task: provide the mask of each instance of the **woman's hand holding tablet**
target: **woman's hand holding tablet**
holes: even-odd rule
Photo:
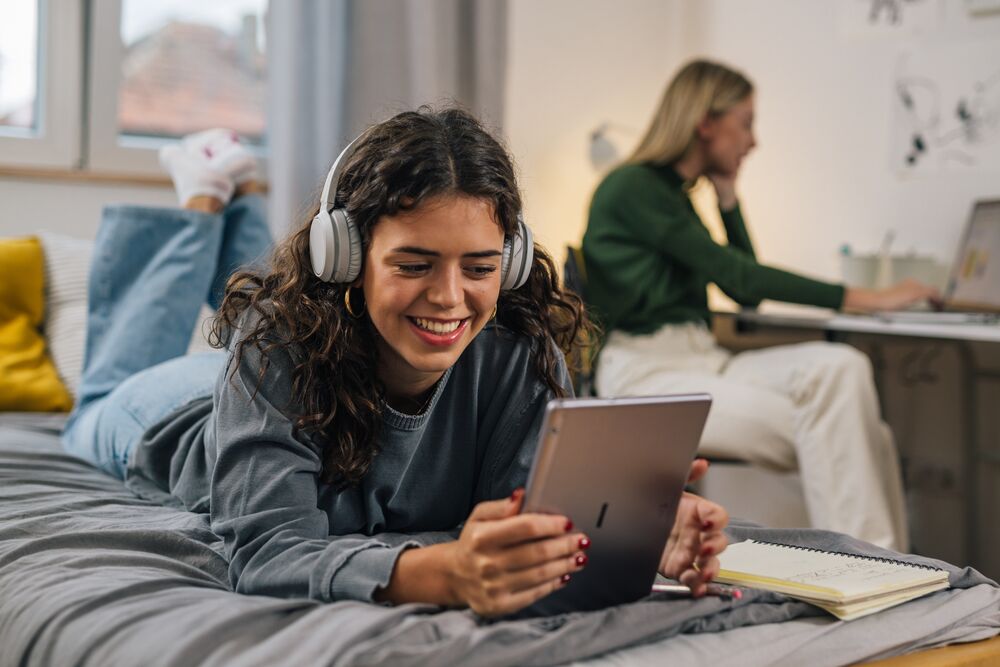
[[[586,551],[591,542],[583,532],[575,531],[569,518],[560,514],[520,513],[524,497],[524,489],[516,489],[510,498],[478,503],[465,523],[458,540],[405,551],[400,555],[388,586],[377,593],[377,599],[390,599],[396,602],[432,602],[445,606],[468,607],[480,615],[488,617],[508,615],[524,608],[566,585],[572,574],[581,571],[587,563]]]
[[[509,499],[483,502],[476,505],[452,550],[451,586],[457,600],[484,616],[494,616],[514,613],[567,584],[573,573],[583,569],[587,560],[585,550],[590,544],[587,536],[573,530],[573,522],[565,516],[549,514],[519,514],[524,496],[524,489],[516,489]]]

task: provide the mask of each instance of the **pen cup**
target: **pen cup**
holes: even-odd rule
[[[877,255],[841,255],[841,270],[842,280],[847,286],[868,289],[874,289],[878,283],[881,257]]]

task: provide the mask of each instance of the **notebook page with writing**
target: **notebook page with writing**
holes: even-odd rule
[[[918,595],[947,586],[947,573],[942,570],[892,560],[821,551],[785,545],[749,540],[731,545],[720,555],[721,570],[717,579],[722,582],[785,593],[802,599],[843,605],[866,600],[873,600],[897,592],[911,590]]]

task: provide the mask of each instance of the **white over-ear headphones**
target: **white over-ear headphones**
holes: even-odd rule
[[[334,208],[338,185],[346,156],[360,137],[350,142],[339,155],[328,173],[321,198],[319,211],[313,219],[310,231],[310,257],[314,274],[323,281],[337,283],[352,283],[360,274],[363,258],[363,246],[360,234],[344,208]],[[519,213],[514,234],[504,238],[501,261],[501,290],[507,290],[519,288],[528,280],[533,258],[533,236]]]
[[[312,267],[316,276],[325,282],[344,283],[353,282],[359,276],[362,263],[363,252],[360,234],[348,215],[346,209],[334,208],[337,188],[345,156],[359,139],[356,138],[343,149],[333,164],[326,179],[320,202],[320,207],[311,224],[310,235],[310,255]]]

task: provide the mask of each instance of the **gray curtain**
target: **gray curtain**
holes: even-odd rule
[[[506,63],[507,8],[505,0],[276,0],[269,7],[267,46],[269,63],[268,128],[269,159],[267,169],[270,187],[269,206],[272,227],[279,236],[303,219],[316,202],[322,180],[339,150],[365,127],[402,110],[425,104],[456,102],[476,113],[490,128],[501,129]]]

